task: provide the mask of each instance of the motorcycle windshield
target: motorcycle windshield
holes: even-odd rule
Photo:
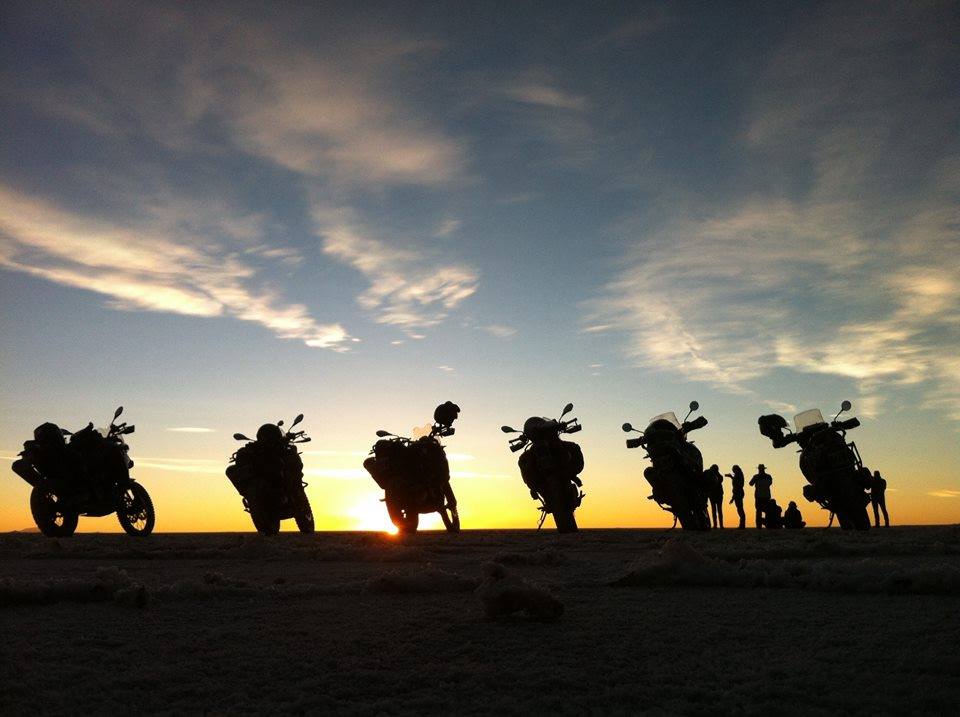
[[[799,433],[808,427],[819,424],[825,423],[820,409],[810,409],[797,414],[794,419],[795,425],[795,432]]]
[[[413,439],[416,440],[422,437],[431,435],[432,423],[428,423],[422,426],[417,426],[412,429],[411,434]]]
[[[654,417],[649,421],[648,425],[661,420],[669,422],[679,430],[682,427],[674,412],[667,412]]]

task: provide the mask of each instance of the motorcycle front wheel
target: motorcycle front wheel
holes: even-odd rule
[[[315,532],[315,522],[309,500],[304,494],[300,502],[300,506],[294,517],[297,525],[300,532],[306,534],[311,534]]]
[[[393,497],[386,497],[386,504],[389,517],[400,533],[413,533],[417,531],[419,523],[419,515],[417,512],[403,509]]]
[[[135,536],[143,536],[148,535],[152,532],[155,525],[155,510],[149,495],[143,486],[138,483],[132,482],[120,490],[118,497],[116,511],[119,522],[126,533]]]
[[[36,525],[43,535],[50,537],[66,537],[72,535],[77,529],[79,514],[62,507],[59,497],[41,483],[32,489],[30,499],[31,512]]]
[[[870,520],[867,512],[867,508],[863,498],[863,491],[851,482],[846,487],[845,493],[842,497],[843,508],[838,507],[836,514],[840,521],[841,528],[848,529],[854,529],[862,531],[870,529]]]
[[[253,524],[258,532],[263,535],[275,535],[279,533],[280,525],[280,519],[273,510],[267,507],[255,504],[251,504],[249,510]]]
[[[552,514],[557,531],[565,533],[579,531],[574,514],[575,508],[570,506],[568,501],[563,499],[561,495],[562,488],[558,484],[560,479],[551,476],[547,481],[545,499],[546,506]]]
[[[459,532],[461,527],[459,515],[455,508],[451,508],[448,506],[444,506],[439,512],[445,528],[447,532]]]

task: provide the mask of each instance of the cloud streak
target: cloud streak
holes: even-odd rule
[[[0,185],[0,267],[36,276],[63,285],[91,291],[108,297],[108,306],[115,309],[153,311],[201,317],[227,316],[261,325],[283,339],[302,340],[307,346],[341,350],[350,337],[341,325],[317,323],[304,305],[285,303],[273,288],[257,286],[257,270],[237,252],[211,241],[200,241],[191,236],[181,238],[157,233],[151,220],[130,227],[90,218],[58,207],[53,203]]]
[[[936,90],[939,75],[930,71],[949,56],[942,30],[918,46],[909,43],[936,21],[923,15],[930,8],[891,6],[880,20],[854,13],[822,18],[787,39],[756,87],[742,140],[745,164],[759,174],[776,175],[803,162],[812,169],[809,189],[799,193],[743,193],[721,207],[702,201],[694,211],[688,197],[663,198],[673,208],[651,223],[650,217],[624,222],[620,230],[632,239],[620,269],[599,298],[586,303],[585,331],[608,326],[624,333],[626,355],[638,364],[667,370],[735,392],[752,393],[757,381],[780,369],[849,378],[861,390],[866,415],[879,409],[886,387],[916,387],[927,403],[960,421],[960,365],[954,351],[960,340],[960,224],[956,200],[957,137],[941,142],[939,127],[955,127],[960,119],[957,103]],[[933,159],[933,171],[919,166],[914,153],[923,141],[940,146],[941,154]],[[910,127],[894,118],[915,117]]]
[[[466,265],[438,261],[425,249],[412,246],[399,247],[374,237],[358,227],[349,212],[319,208],[314,211],[317,231],[322,240],[322,250],[324,254],[352,266],[367,279],[370,286],[358,296],[358,304],[379,323],[397,326],[412,336],[419,336],[418,331],[438,325],[477,290],[478,274]]]

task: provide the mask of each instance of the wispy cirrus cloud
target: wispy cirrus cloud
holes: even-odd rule
[[[934,497],[952,499],[956,498],[960,498],[960,490],[950,489],[941,489],[943,490],[931,491],[926,494]]]
[[[224,8],[130,3],[117,5],[90,5],[76,8],[81,31],[71,34],[77,74],[84,77],[84,85],[71,84],[63,77],[16,76],[11,78],[15,100],[99,134],[117,138],[144,136],[180,153],[219,152],[237,149],[305,176],[349,186],[372,183],[435,186],[460,179],[467,163],[463,143],[441,131],[405,101],[398,85],[407,71],[437,51],[437,42],[373,29],[359,36],[347,36],[321,26],[322,38],[308,44],[289,40],[297,31],[297,13],[273,15],[267,23],[254,12],[227,12]],[[125,31],[115,31],[118,22]]]
[[[216,474],[223,475],[224,466],[222,461],[210,459],[188,459],[141,457],[137,456],[136,461],[136,467],[177,473],[204,474]]]
[[[512,326],[497,324],[491,324],[480,327],[482,330],[495,337],[503,339],[515,336],[518,332],[516,328]]]
[[[157,223],[148,217],[128,226],[85,216],[62,208],[52,202],[0,185],[0,267],[40,277],[55,283],[91,291],[108,297],[108,306],[114,309],[156,311],[202,317],[228,316],[262,325],[281,338],[299,340],[312,347],[342,349],[350,337],[340,324],[319,324],[303,305],[284,302],[277,291],[257,281],[257,268],[244,260],[242,253],[213,241],[198,240],[198,236],[157,233]]]
[[[744,163],[776,186],[800,166],[810,169],[805,191],[725,194],[723,206],[701,201],[694,211],[687,197],[677,197],[658,220],[626,221],[620,231],[632,237],[620,269],[599,298],[586,304],[585,330],[623,330],[627,355],[639,364],[666,369],[737,392],[750,392],[754,381],[781,369],[849,378],[862,391],[861,412],[879,411],[885,388],[916,386],[928,403],[960,421],[960,366],[954,354],[960,339],[960,219],[955,178],[960,137],[943,131],[960,123],[960,108],[954,98],[937,90],[944,77],[936,72],[955,58],[937,6],[888,5],[869,15],[838,7],[787,37],[755,88],[741,139]],[[939,148],[932,157],[925,148]]]
[[[588,103],[585,97],[564,91],[554,84],[548,77],[532,77],[522,79],[508,85],[503,88],[504,95],[519,103],[557,110],[568,110],[581,111],[587,108]]]
[[[358,225],[352,213],[341,209],[316,208],[314,212],[317,230],[322,240],[322,251],[326,255],[351,265],[367,279],[369,287],[358,296],[358,303],[376,322],[400,327],[412,337],[418,337],[420,330],[438,325],[465,300],[474,294],[477,288],[478,275],[471,267],[461,264],[447,263],[434,257],[429,249],[411,244],[403,247],[375,238]]]
[[[311,13],[276,14],[266,21],[254,11],[135,4],[78,7],[77,30],[63,33],[74,72],[52,74],[39,62],[7,76],[2,98],[12,106],[25,107],[123,153],[122,175],[148,170],[155,160],[136,161],[146,147],[161,147],[165,159],[207,169],[230,187],[217,160],[229,156],[232,166],[288,180],[294,198],[304,191],[332,197],[359,216],[363,192],[415,186],[433,191],[461,184],[468,174],[466,144],[448,133],[418,104],[408,99],[419,68],[429,64],[441,45],[429,38],[370,28],[351,35],[320,25],[321,40],[305,41],[297,20],[317,20]],[[109,306],[211,316],[229,315],[264,325],[283,338],[301,339],[310,346],[343,349],[351,339],[339,323],[316,322],[304,305],[285,303],[278,291],[262,284],[256,271],[263,260],[293,272],[307,261],[301,248],[277,244],[270,218],[211,195],[191,199],[169,176],[129,200],[145,221],[98,226],[96,238],[88,232],[60,238],[81,245],[72,258],[57,250],[52,239],[39,246],[21,226],[5,248],[4,267],[111,296]],[[347,239],[330,240],[324,256],[359,269],[371,282],[357,301],[380,322],[420,330],[438,323],[476,288],[476,272],[455,262],[420,266],[428,253],[382,240]],[[103,171],[82,167],[90,176],[73,178],[120,196],[124,178],[113,164]],[[460,220],[448,217],[424,231],[442,237],[455,234]],[[57,14],[36,14],[29,21],[59,28]],[[213,247],[216,238],[231,243],[229,250]],[[116,258],[110,268],[95,252]]]

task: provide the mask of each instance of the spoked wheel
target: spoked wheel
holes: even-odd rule
[[[393,523],[401,533],[413,533],[417,531],[419,523],[419,515],[417,512],[405,509],[398,504],[394,498],[388,497],[386,501],[389,517]]]
[[[149,495],[143,486],[138,483],[131,483],[120,490],[117,503],[117,513],[118,519],[125,532],[130,535],[139,536],[150,535],[155,525],[155,510]]]
[[[315,525],[313,513],[308,499],[305,494],[302,497],[298,511],[294,517],[300,533],[310,534],[315,532]]]
[[[450,507],[449,505],[445,505],[439,512],[445,528],[447,532],[459,532],[461,526],[458,512],[455,507]]]
[[[32,515],[37,526],[43,535],[50,537],[64,537],[72,535],[76,530],[78,523],[78,513],[62,507],[60,498],[42,483],[31,490],[30,505]]]

